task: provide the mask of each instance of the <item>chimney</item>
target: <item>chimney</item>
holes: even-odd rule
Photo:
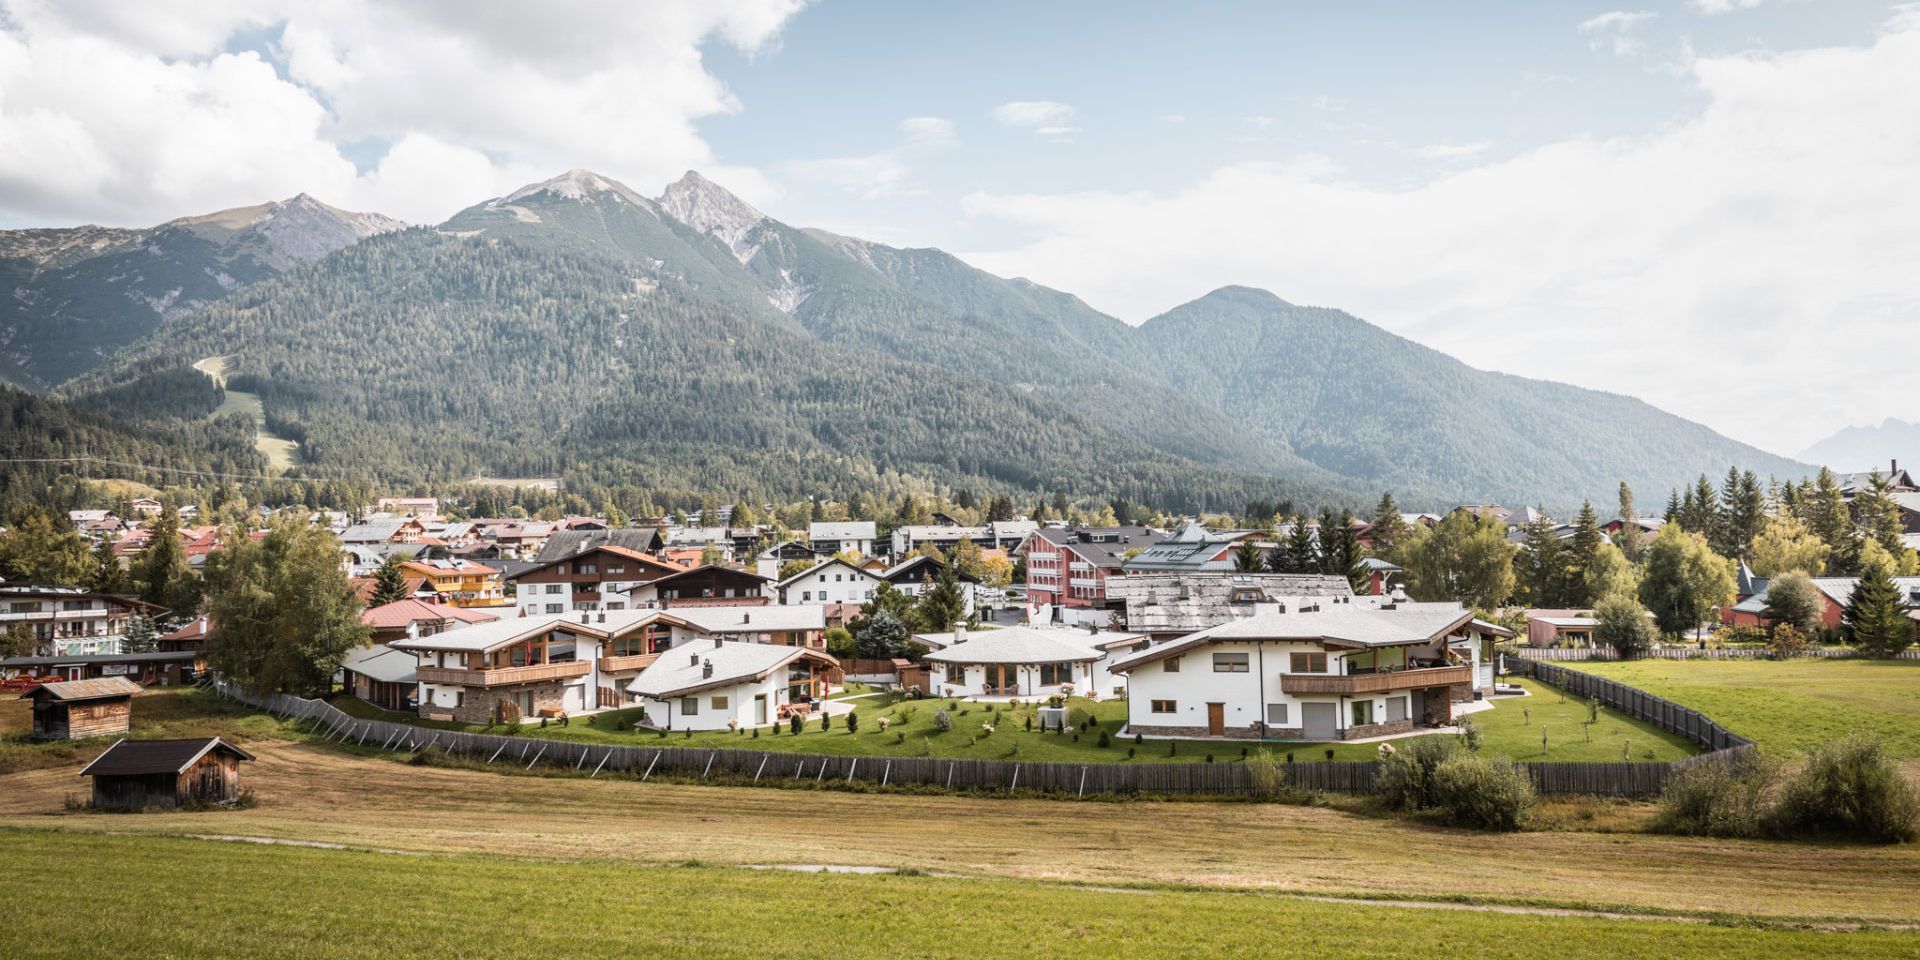
[[[713,671],[713,666],[710,659],[702,662],[703,679],[711,678]]]
[[[965,642],[966,636],[965,624],[956,622],[953,626],[952,633],[952,644],[958,644]]]
[[[742,624],[749,624],[751,614],[749,610],[742,613]]]
[[[591,614],[587,612],[582,612],[580,620],[580,624],[589,624],[591,621]]]
[[[724,642],[723,638],[716,636],[713,642],[715,650],[723,647]]]
[[[606,623],[606,613],[603,611],[598,614],[597,619],[598,623]]]
[[[690,656],[690,666],[698,666],[700,663],[700,656],[696,653],[692,653]]]

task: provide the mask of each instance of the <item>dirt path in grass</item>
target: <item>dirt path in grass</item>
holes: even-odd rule
[[[800,791],[503,775],[363,758],[310,745],[259,741],[258,757],[242,774],[259,803],[246,810],[125,816],[66,812],[62,798],[83,795],[86,784],[65,767],[0,776],[0,825],[122,833],[241,836],[410,852],[470,852],[541,858],[744,864],[842,864],[1111,885],[1205,885],[1367,898],[1501,902],[1509,905],[1616,911],[1652,910],[1795,918],[1920,922],[1920,847],[1825,846],[1574,832],[1491,835],[1365,817],[1332,809],[1208,802],[1074,802]]]

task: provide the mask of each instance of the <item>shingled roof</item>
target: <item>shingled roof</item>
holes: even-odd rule
[[[132,696],[141,693],[143,688],[124,677],[115,676],[98,678],[57,682],[43,684],[22,695],[22,699],[46,699],[69,702]]]
[[[254,760],[254,755],[218,737],[208,738],[149,740],[122,739],[80,771],[80,776],[124,776],[169,773],[178,775],[207,753],[217,749],[229,752],[241,760]]]

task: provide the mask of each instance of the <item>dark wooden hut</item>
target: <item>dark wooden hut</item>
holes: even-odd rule
[[[93,807],[104,810],[175,809],[183,805],[230,803],[240,798],[238,762],[255,759],[249,752],[217,738],[119,741],[79,773],[93,779]]]
[[[143,691],[139,685],[122,676],[42,684],[22,695],[22,699],[32,699],[32,737],[42,740],[76,739],[126,733],[130,730],[131,699]]]

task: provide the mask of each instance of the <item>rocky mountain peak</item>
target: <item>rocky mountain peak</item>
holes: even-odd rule
[[[694,229],[713,236],[722,241],[742,263],[749,261],[759,246],[750,240],[750,233],[766,219],[765,215],[735,195],[690,169],[681,179],[667,186],[657,202],[668,215]]]

